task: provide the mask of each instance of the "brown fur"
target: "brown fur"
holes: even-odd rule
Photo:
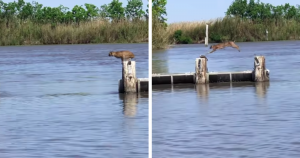
[[[133,53],[129,51],[111,51],[109,54],[109,56],[113,56],[117,58],[121,58],[122,61],[130,59],[128,60],[130,60],[135,57]]]
[[[222,49],[226,47],[231,47],[235,48],[240,52],[239,46],[238,46],[233,42],[235,41],[228,41],[230,42],[226,42],[210,46],[210,49],[214,49],[210,52],[208,53],[213,53],[215,51],[219,49]]]

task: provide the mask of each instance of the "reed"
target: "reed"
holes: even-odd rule
[[[182,22],[169,24],[167,28],[164,32],[166,34],[162,34],[162,32],[158,33],[157,32],[158,36],[153,36],[153,40],[159,40],[154,38],[160,37],[160,41],[168,41],[162,44],[166,45],[161,47],[162,43],[157,42],[153,43],[153,48],[157,49],[165,47],[170,44],[175,44],[175,40],[174,35],[175,31],[182,30],[182,33],[184,36],[191,37],[194,43],[198,43],[205,39],[205,31],[206,23],[210,24],[209,25],[209,42],[221,42],[230,40],[234,40],[238,42],[264,41],[266,40],[266,28],[268,31],[268,41],[287,40],[300,40],[300,24],[298,20],[292,19],[270,19],[266,21],[254,20],[243,19],[239,18],[225,17],[212,20],[196,22]],[[163,39],[158,35],[163,35],[164,39]],[[158,43],[159,47],[155,45]],[[160,30],[158,27],[156,30]]]
[[[168,47],[169,41],[167,37],[169,36],[169,35],[166,28],[164,23],[159,22],[159,20],[153,18],[152,21],[152,48],[153,50],[160,49],[164,49]]]
[[[136,43],[147,42],[148,38],[148,23],[146,20],[134,21],[130,21],[112,22],[101,20],[96,20],[87,22],[83,22],[78,24],[39,24],[29,21],[21,22],[16,20],[7,27],[4,23],[0,23],[0,45],[23,45],[56,44],[75,44],[98,43]]]

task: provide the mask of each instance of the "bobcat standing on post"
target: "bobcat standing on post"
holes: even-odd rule
[[[214,49],[210,52],[206,54],[212,53],[217,50],[220,49],[222,49],[226,47],[231,47],[235,48],[240,52],[239,46],[237,46],[234,42],[236,41],[228,41],[230,42],[226,42],[210,46],[210,49]]]
[[[129,60],[129,61],[133,58],[135,57],[133,53],[129,51],[111,51],[109,54],[109,56],[113,56],[117,58],[121,58],[122,62],[125,60]]]

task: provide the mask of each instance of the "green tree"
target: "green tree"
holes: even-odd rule
[[[128,3],[125,9],[125,12],[128,19],[141,19],[145,14],[145,13],[142,8],[143,7],[143,3],[142,0],[128,0]]]
[[[235,0],[229,7],[227,10],[226,15],[240,16],[242,18],[246,18],[247,16],[247,0]]]
[[[84,21],[87,17],[86,10],[81,6],[75,5],[72,10],[73,17],[76,19],[74,19],[77,24],[79,24],[79,22]]]
[[[167,0],[153,0],[152,3],[152,13],[153,19],[156,19],[162,23],[165,23],[167,19],[163,16],[167,16],[166,8]]]
[[[41,9],[43,9],[43,5],[38,3],[38,2],[33,1],[32,3],[33,7],[33,21],[40,23],[42,23],[44,20],[43,14],[43,10]]]
[[[6,5],[2,0],[0,0],[0,23],[4,18],[4,9]]]
[[[99,11],[99,7],[98,9],[95,5],[91,4],[89,4],[85,3],[86,10],[86,14],[87,18],[91,20],[93,18],[97,16]]]
[[[286,19],[291,19],[296,17],[297,11],[297,10],[295,6],[290,6],[289,3],[286,3],[284,6],[284,14],[286,15],[284,15]]]
[[[260,19],[264,20],[270,18],[271,18],[272,14],[271,12],[272,8],[272,5],[268,4],[270,3],[264,4],[266,3],[260,3],[259,6],[259,11]]]
[[[254,0],[250,0],[250,1],[247,7],[246,12],[248,13],[246,13],[248,18],[253,19],[257,19],[259,15],[258,13],[259,5],[258,7],[259,0],[258,3],[254,3],[256,2]]]
[[[105,4],[101,6],[100,7],[99,12],[99,16],[104,19],[109,18],[108,6],[109,5]]]
[[[125,17],[125,10],[122,6],[122,2],[119,2],[119,0],[113,0],[108,6],[107,10],[109,14],[109,17],[113,20],[118,20],[116,21],[120,20]]]
[[[30,18],[31,18],[31,17],[33,14],[33,7],[31,3],[27,2],[22,8],[22,10],[20,10],[18,17],[22,20],[24,20]]]
[[[11,3],[3,3],[1,4],[3,9],[3,13],[2,14],[4,19],[6,19],[6,26],[8,29],[9,25],[9,24],[12,18],[13,20],[14,16],[14,15],[17,11],[17,3],[13,2],[9,2]]]

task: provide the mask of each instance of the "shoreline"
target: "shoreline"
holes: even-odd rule
[[[66,45],[90,45],[105,44],[148,44],[148,42],[141,42],[133,43],[129,43],[123,42],[125,43],[81,43],[67,44],[68,43],[62,44],[30,44],[14,45],[0,45],[0,47],[10,47],[25,46],[51,46]]]
[[[165,50],[173,48],[177,46],[186,45],[206,45],[203,43],[192,43],[190,44],[170,44],[165,47],[167,48],[155,49],[151,49],[154,51]],[[289,40],[276,40],[260,41],[253,41],[237,42],[236,40],[236,43],[244,43],[259,42],[274,42],[278,41],[276,42],[291,41],[300,41],[300,38],[299,40],[293,39]],[[216,42],[212,42],[213,44],[217,44]],[[211,45],[210,44],[209,42],[207,47]],[[223,42],[218,42],[221,43]]]

